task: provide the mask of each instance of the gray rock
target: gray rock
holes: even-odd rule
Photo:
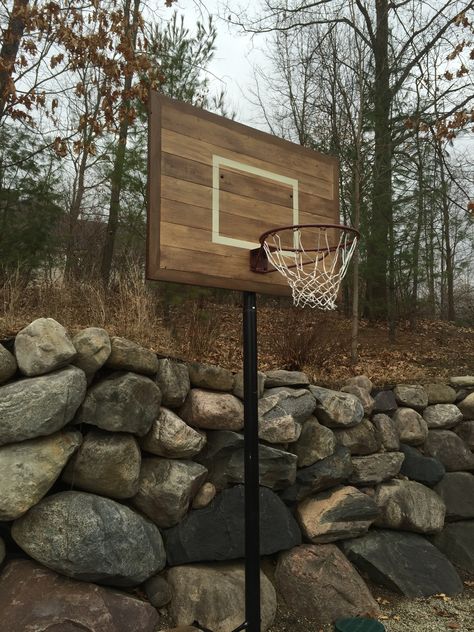
[[[419,411],[426,407],[428,404],[428,396],[424,388],[420,385],[398,384],[393,390],[397,403],[401,406],[412,408]]]
[[[424,537],[417,534],[383,530],[371,530],[365,536],[345,541],[341,545],[345,554],[355,566],[377,584],[382,585],[395,592],[411,597],[425,597],[437,594],[455,595],[463,592],[463,584],[451,562]]]
[[[265,391],[264,396],[259,402],[259,416],[269,419],[287,415],[292,416],[297,423],[303,423],[313,414],[316,404],[315,399],[307,389],[293,389],[286,387],[276,387]]]
[[[209,482],[205,482],[201,487],[196,494],[193,500],[192,505],[192,509],[201,509],[209,505],[216,495],[217,491],[213,483]]]
[[[320,422],[330,427],[335,428],[354,426],[362,421],[364,414],[363,406],[355,396],[347,393],[343,393],[315,386],[311,386],[310,391],[317,400],[316,415]]]
[[[162,393],[162,402],[163,406],[171,408],[178,408],[183,404],[190,389],[189,371],[186,364],[177,362],[170,359],[158,359],[158,372],[156,378],[157,383]]]
[[[388,451],[399,451],[400,447],[400,442],[397,430],[393,421],[387,414],[380,413],[373,416],[372,421],[374,425],[378,442],[383,450]]]
[[[310,417],[303,425],[299,439],[289,448],[297,457],[298,467],[306,467],[312,465],[316,462],[333,454],[336,448],[336,438],[332,430],[320,424],[315,417]]]
[[[463,415],[464,419],[469,420],[474,420],[474,392],[466,396],[462,401],[458,402],[458,407]]]
[[[427,423],[428,428],[432,429],[435,428],[451,428],[460,422],[463,418],[463,414],[457,406],[453,404],[435,404],[427,407],[423,412],[423,417]]]
[[[0,452],[0,521],[7,521],[14,520],[22,515],[42,498],[56,481],[68,459],[79,446],[82,438],[79,432],[55,433],[47,437],[43,437],[1,447]]]
[[[432,487],[438,483],[445,475],[445,468],[441,462],[436,458],[424,456],[415,448],[407,445],[401,444],[400,449],[405,456],[400,473],[410,479],[427,486]]]
[[[389,415],[393,414],[396,410],[398,406],[394,393],[390,390],[385,390],[377,393],[374,397],[374,404],[373,413],[381,413]]]
[[[175,525],[185,516],[194,497],[206,479],[207,469],[203,466],[192,461],[174,460],[159,458],[145,458],[142,462],[138,492],[131,502],[136,507],[153,521],[159,528],[166,528]]]
[[[143,449],[153,454],[170,458],[180,458],[185,459],[194,457],[202,450],[206,443],[206,435],[204,431],[197,430],[188,425],[179,417],[171,411],[165,408],[161,408],[158,418],[154,420],[150,429],[146,436],[140,439],[140,444]]]
[[[144,590],[151,605],[158,609],[163,607],[171,601],[172,595],[171,587],[164,577],[160,575],[157,575],[147,580],[144,585]]]
[[[465,521],[447,524],[443,530],[433,538],[433,544],[455,565],[467,573],[474,574],[474,520]]]
[[[84,371],[89,381],[91,380],[94,375],[104,364],[110,355],[111,349],[110,337],[104,329],[93,327],[82,330],[75,336],[72,341],[77,353],[72,363]]]
[[[366,532],[379,514],[379,510],[373,499],[353,487],[339,487],[318,494],[304,500],[297,505],[296,517],[306,540],[313,543],[326,543],[358,536]]]
[[[265,388],[282,387],[304,387],[310,384],[308,377],[305,373],[298,371],[290,371],[278,369],[269,371],[266,373]]]
[[[375,523],[379,527],[424,533],[434,533],[440,531],[444,525],[445,509],[445,504],[435,492],[424,485],[413,481],[393,480],[382,484],[377,487],[374,499],[381,512]]]
[[[214,484],[217,489],[221,490],[232,484],[244,482],[244,439],[242,435],[228,431],[214,431],[208,433],[208,442],[203,451],[195,459],[208,469],[208,480]],[[294,483],[296,474],[297,457],[293,454],[268,446],[259,445],[260,484],[275,490],[283,489]]]
[[[186,626],[195,623],[204,629],[216,632],[233,632],[245,619],[245,574],[242,564],[197,565],[178,566],[169,570],[167,576],[173,596],[169,608],[170,615],[176,626]],[[275,618],[277,603],[275,589],[264,573],[260,571],[261,601],[261,621],[260,625],[262,632],[271,626]]]
[[[363,375],[358,375],[360,376],[355,376],[350,378],[345,381],[344,386],[355,386],[364,389],[370,393],[373,388],[373,384],[371,380],[367,376]]]
[[[2,615],[2,632],[156,632],[159,619],[156,610],[147,602],[132,595],[92,584],[63,577],[29,560],[18,559],[10,562],[0,575],[0,611]]]
[[[192,387],[195,387],[219,391],[232,391],[234,387],[234,377],[231,371],[222,367],[195,362],[189,364],[189,374]]]
[[[259,418],[258,431],[259,439],[266,442],[276,444],[287,444],[296,442],[300,436],[302,427],[301,424],[297,423],[291,415],[285,415],[278,417],[269,417],[265,416]]]
[[[313,465],[297,470],[295,483],[283,490],[280,496],[284,502],[291,505],[298,501],[302,500],[312,494],[328,489],[346,481],[351,474],[353,468],[350,453],[345,447],[340,446],[336,448],[334,454],[314,463]]]
[[[338,443],[348,448],[352,455],[366,455],[374,453],[378,451],[380,447],[380,443],[374,426],[369,419],[363,419],[358,425],[341,430],[335,430],[334,432]]]
[[[243,371],[240,371],[234,375],[234,383],[233,394],[240,399],[244,399]],[[257,393],[259,400],[263,395],[264,393],[266,376],[265,373],[258,371],[257,374]]]
[[[161,535],[157,527],[129,508],[112,500],[84,492],[66,491],[45,498],[12,524],[12,535],[17,544],[31,557],[47,567],[72,578],[118,586],[136,586],[158,572],[164,567],[166,559]]]
[[[130,372],[126,373],[116,372],[96,384],[89,389],[83,404],[78,412],[77,422],[90,424],[109,431],[128,432],[141,436],[146,435],[152,424],[153,420],[157,418],[160,410],[161,396],[159,388],[150,378]]]
[[[424,451],[426,455],[437,458],[443,464],[447,471],[474,470],[474,455],[460,437],[452,431],[446,430],[430,430],[426,441],[424,445]]]
[[[455,388],[474,388],[474,375],[466,375],[464,376],[455,376],[450,378],[450,384]]]
[[[278,594],[291,612],[298,618],[302,617],[318,621],[318,627],[327,623],[332,623],[343,617],[371,616],[376,617],[379,611],[379,607],[362,579],[335,544],[324,545],[304,545],[293,549],[280,555],[275,574],[275,580]]]
[[[427,423],[418,412],[410,408],[398,408],[393,415],[393,420],[401,442],[408,445],[422,445],[428,436],[428,428]]]
[[[244,414],[243,405],[241,401],[233,395],[229,393],[219,393],[207,391],[195,388],[190,391],[187,396],[184,404],[179,412],[179,416],[190,425],[198,428],[218,430],[239,430],[243,428],[244,420]]]
[[[112,433],[92,430],[86,435],[80,448],[65,468],[62,479],[74,487],[108,497],[120,499],[132,497],[137,493],[138,489],[141,460],[141,453],[137,441],[132,435],[119,433]]]
[[[111,337],[111,352],[106,362],[106,366],[117,371],[126,371],[153,376],[158,372],[158,360],[156,354],[150,350],[144,348],[132,341],[119,337]]]
[[[0,445],[20,441],[54,433],[62,428],[71,421],[84,398],[86,390],[86,378],[83,371],[75,367],[68,367],[45,376],[25,379],[0,387]]]
[[[454,431],[467,445],[471,450],[474,450],[474,420],[469,421],[464,421],[457,425]]]
[[[39,376],[65,366],[70,363],[76,354],[75,348],[65,328],[52,318],[39,318],[31,323],[17,334],[14,345],[16,358],[20,371],[26,376]]]
[[[392,478],[398,474],[404,459],[403,453],[397,452],[391,452],[389,453],[384,453],[352,458],[353,471],[349,479],[350,484],[363,485],[373,485]]]
[[[244,554],[244,488],[240,485],[220,492],[206,508],[190,511],[179,524],[164,532],[168,564],[172,566],[203,561],[222,561],[242,558]],[[271,555],[281,550],[289,549],[301,543],[301,535],[298,525],[288,509],[275,493],[264,487],[260,487],[260,555]]]
[[[467,472],[451,472],[446,474],[442,480],[437,484],[434,490],[441,498],[446,506],[446,521],[454,521],[470,519],[474,519],[474,475]]]
[[[1,384],[7,381],[16,373],[17,369],[17,363],[15,358],[0,342],[0,384]]]
[[[363,406],[365,415],[370,416],[373,410],[375,404],[374,400],[371,396],[369,390],[353,384],[349,384],[342,387],[341,392],[349,393],[354,395],[360,401]]]
[[[424,386],[426,392],[428,396],[428,405],[443,404],[451,404],[455,402],[456,398],[456,391],[450,386],[446,384],[442,383],[431,383]]]

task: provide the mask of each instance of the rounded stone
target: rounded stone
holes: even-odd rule
[[[166,560],[161,534],[156,526],[129,508],[110,499],[83,492],[66,491],[43,499],[23,516],[13,523],[12,535],[17,544],[31,557],[47,567],[72,578],[118,586],[136,586],[158,572],[164,567]]]
[[[16,358],[20,371],[26,376],[38,376],[55,370],[69,364],[76,354],[76,350],[65,328],[52,318],[39,318],[20,331],[16,336],[14,345]]]
[[[463,400],[458,403],[458,407],[463,415],[464,419],[469,420],[474,420],[474,392],[466,396]]]
[[[428,396],[423,386],[419,385],[399,384],[393,390],[397,402],[400,406],[412,408],[416,410],[420,410],[424,408],[428,405]]]
[[[455,402],[456,398],[456,393],[455,389],[448,385],[443,383],[431,383],[424,386],[426,392],[428,396],[428,405],[443,404],[451,404]]]
[[[368,377],[364,375],[359,375],[350,378],[345,381],[344,386],[355,386],[364,389],[370,393],[372,391],[373,385],[372,381]]]
[[[189,375],[191,384],[195,387],[209,389],[219,391],[232,391],[234,386],[234,377],[231,371],[222,367],[195,362],[189,364]]]
[[[111,345],[109,335],[103,328],[91,327],[83,330],[74,336],[72,341],[77,352],[76,358],[75,356],[73,363],[84,371],[89,379],[103,366],[110,354],[111,350]]]
[[[149,601],[155,608],[162,608],[170,602],[172,597],[171,587],[164,577],[160,575],[149,578],[144,584],[144,588]]]
[[[428,436],[428,424],[418,412],[410,408],[398,408],[393,415],[393,420],[399,436],[400,441],[408,445],[422,445]]]
[[[158,359],[158,372],[156,377],[156,381],[162,393],[162,402],[163,406],[173,408],[179,407],[183,404],[190,389],[190,384],[189,371],[187,365],[167,358]]]
[[[243,416],[243,405],[241,401],[232,394],[207,391],[196,388],[189,392],[185,402],[179,413],[181,418],[187,423],[192,426],[205,429],[222,430],[239,430],[243,428],[244,419]]]
[[[105,364],[112,369],[120,371],[129,371],[141,374],[155,376],[158,370],[158,360],[155,353],[127,339],[119,337],[112,337],[110,341],[111,343],[111,352]]]
[[[423,417],[427,423],[428,428],[451,428],[460,422],[463,418],[463,414],[457,406],[453,404],[435,404],[427,407],[423,412]]]
[[[161,407],[158,418],[154,420],[150,429],[146,436],[140,439],[140,444],[143,449],[153,454],[170,458],[191,458],[199,454],[204,447],[207,439],[205,432],[194,428],[186,424],[183,420],[170,410]]]
[[[341,387],[341,392],[349,393],[357,397],[363,406],[365,415],[369,417],[372,413],[374,408],[375,402],[371,395],[369,390],[354,384],[349,384]]]
[[[217,492],[216,487],[210,482],[205,482],[202,486],[198,491],[192,502],[192,509],[201,509],[209,505],[214,498]]]
[[[17,367],[17,363],[15,358],[0,342],[0,384],[1,384],[7,381],[16,373]]]

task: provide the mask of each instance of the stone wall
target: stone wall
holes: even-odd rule
[[[243,434],[242,375],[214,366],[163,359],[137,345],[96,328],[86,329],[71,339],[63,327],[52,319],[37,319],[18,334],[13,344],[0,345],[0,609],[7,630],[54,629],[68,621],[95,632],[153,632],[160,627],[160,613],[166,612],[176,626],[197,623],[216,632],[229,632],[243,621]],[[363,577],[410,597],[461,593],[463,586],[459,573],[474,573],[474,376],[452,377],[449,384],[399,385],[387,390],[375,390],[367,376],[354,377],[337,392],[311,384],[304,373],[277,370],[259,375],[260,494],[262,555],[267,557],[262,582],[262,629],[267,629],[274,620],[277,598],[297,614],[324,624],[345,616],[378,615],[378,607]]]

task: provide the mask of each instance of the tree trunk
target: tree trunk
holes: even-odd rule
[[[444,239],[445,251],[444,255],[446,279],[446,316],[448,321],[455,322],[454,291],[454,255],[451,243],[450,232],[450,225],[449,204],[447,192],[448,185],[445,172],[441,145],[439,141],[437,143],[437,152],[439,157],[440,167],[441,190],[442,194],[441,202],[442,204],[442,213],[444,233]]]
[[[29,0],[14,0],[12,9],[0,52],[1,67],[0,74],[0,119],[4,116],[9,96],[12,92],[13,88],[12,83],[12,75],[14,70],[14,66],[25,27],[25,20],[28,9]]]

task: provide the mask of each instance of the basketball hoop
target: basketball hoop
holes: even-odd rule
[[[349,226],[334,224],[300,224],[291,226],[280,227],[267,231],[260,236],[260,247],[250,251],[250,267],[253,272],[264,274],[277,271],[285,277],[292,290],[293,301],[295,306],[318,308],[324,310],[334,310],[341,282],[347,272],[348,266],[357,244],[360,234],[357,230]]]

